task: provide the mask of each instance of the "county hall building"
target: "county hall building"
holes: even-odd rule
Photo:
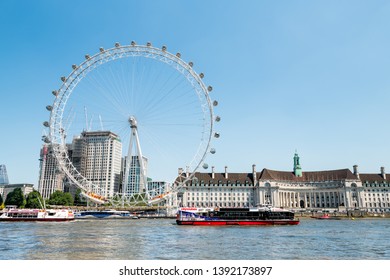
[[[380,174],[367,174],[359,173],[357,165],[353,166],[352,172],[349,168],[334,170],[303,172],[300,164],[297,152],[294,156],[293,171],[278,171],[265,168],[260,172],[256,172],[256,166],[252,165],[252,173],[229,173],[227,166],[224,173],[216,173],[212,167],[212,173],[195,173],[194,178],[187,183],[178,194],[179,205],[190,207],[250,207],[262,204],[270,204],[276,207],[281,207],[296,210],[319,210],[323,209],[332,210],[353,210],[357,209],[369,212],[380,213],[390,212],[390,174],[385,173],[384,167],[380,167]]]

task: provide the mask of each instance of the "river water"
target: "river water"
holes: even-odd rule
[[[77,220],[70,222],[51,223],[39,222],[0,222],[0,259],[5,260],[190,260],[364,260],[368,259],[379,260],[390,260],[390,219],[321,220],[309,219],[302,219],[298,226],[280,226],[246,227],[231,226],[221,227],[205,227],[177,226],[173,219],[106,220]]]

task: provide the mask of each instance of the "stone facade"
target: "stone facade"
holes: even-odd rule
[[[29,193],[31,193],[34,189],[34,185],[32,184],[8,184],[4,185],[1,185],[0,188],[0,194],[5,202],[7,195],[16,189],[19,188],[21,189],[24,196],[27,197]]]
[[[225,167],[225,173],[215,173],[213,168],[213,173],[196,173],[193,179],[184,186],[178,195],[178,201],[180,206],[207,207],[248,207],[256,205],[258,191],[253,179],[253,174],[249,173],[228,173],[227,167]]]
[[[330,210],[345,211],[358,209],[364,211],[378,213],[390,212],[390,174],[385,174],[383,166],[380,174],[359,174],[357,166],[353,166],[353,172],[349,169],[305,172],[300,170],[299,157],[295,154],[293,171],[277,171],[264,168],[261,172],[256,172],[256,166],[252,165],[252,173],[228,173],[226,166],[224,173],[215,173],[213,167],[211,173],[195,173],[194,178],[183,187],[178,195],[179,205],[191,207],[250,207],[262,204],[270,204],[274,206],[297,210],[315,211],[322,210]]]

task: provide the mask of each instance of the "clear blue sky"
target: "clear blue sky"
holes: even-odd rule
[[[304,171],[349,168],[358,163],[361,172],[379,172],[380,165],[390,170],[389,122],[390,86],[390,3],[386,1],[214,1],[207,0],[187,1],[75,1],[42,1],[2,0],[0,4],[0,79],[1,111],[0,164],[6,164],[10,183],[37,183],[39,170],[39,151],[41,147],[42,122],[50,118],[45,106],[53,102],[52,90],[60,87],[60,77],[70,74],[70,65],[82,62],[86,53],[95,54],[101,46],[109,49],[116,41],[127,45],[132,39],[142,44],[150,41],[156,46],[167,45],[172,52],[180,51],[184,60],[195,62],[195,69],[206,74],[205,80],[214,87],[212,94],[220,103],[217,112],[223,120],[218,127],[222,137],[213,143],[218,153],[206,160],[210,166],[214,165],[217,171],[223,171],[226,164],[231,172],[249,172],[253,163],[259,169],[291,170],[293,153],[298,150]]]

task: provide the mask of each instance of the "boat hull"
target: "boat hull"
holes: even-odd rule
[[[177,225],[181,225],[204,226],[262,226],[285,225],[297,225],[299,224],[299,220],[238,220],[234,221],[224,220],[192,220],[194,221],[186,220],[184,221],[180,220],[176,220]]]
[[[107,210],[109,211],[82,211],[75,214],[75,218],[78,219],[137,219],[138,217],[134,215],[127,211],[126,211]]]
[[[59,222],[72,221],[75,219],[73,218],[0,218],[0,222]]]

